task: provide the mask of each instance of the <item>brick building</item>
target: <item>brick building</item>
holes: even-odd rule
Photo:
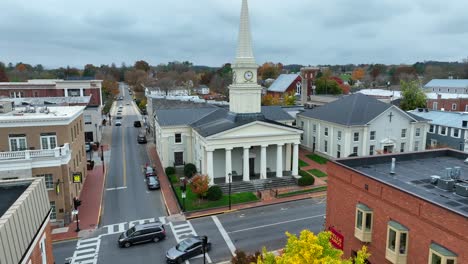
[[[5,104],[4,113],[0,113],[0,180],[39,177],[44,178],[52,210],[51,215],[51,221],[58,225],[69,224],[73,197],[78,197],[86,176],[86,156],[84,138],[83,106],[55,107],[39,108],[28,107],[12,109],[7,109]]]
[[[457,264],[468,263],[468,166],[464,161],[468,154],[447,149],[397,154],[360,158],[339,159],[328,163],[328,184],[326,228],[332,230],[333,236],[343,248],[345,257],[350,257],[365,244],[371,253],[370,263],[403,263],[418,264],[425,263]],[[396,159],[395,166],[392,166],[392,158]]]
[[[0,181],[0,263],[39,264],[55,264],[52,249],[50,218],[51,212],[44,179],[38,178],[23,179]]]
[[[302,79],[302,84],[301,101],[303,104],[309,100],[309,96],[311,96],[315,94],[314,89],[315,91],[315,87],[314,84],[317,74],[322,70],[318,67],[302,67],[300,71],[300,75]]]
[[[296,95],[300,95],[302,92],[302,79],[300,75],[296,74],[281,74],[273,83],[267,90],[267,94],[271,94],[277,96],[283,96],[283,94],[288,93],[286,94],[292,93]]]
[[[468,112],[468,94],[446,94],[448,93],[443,94],[427,93],[427,108],[434,110],[452,111],[457,112]]]

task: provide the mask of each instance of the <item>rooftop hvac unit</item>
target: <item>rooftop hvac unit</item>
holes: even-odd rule
[[[441,178],[440,176],[436,175],[432,175],[430,180],[430,183],[434,185],[437,185],[438,180]]]
[[[437,180],[437,187],[444,190],[452,192],[454,187],[455,181],[453,179],[449,179],[444,178]]]
[[[468,184],[461,183],[457,183],[456,185],[455,183],[455,193],[459,195],[464,197],[468,197]]]

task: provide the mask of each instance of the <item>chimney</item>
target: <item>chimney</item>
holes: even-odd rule
[[[442,95],[441,94],[437,94],[437,98],[438,100],[442,99]]]
[[[396,158],[392,158],[390,173],[392,175],[396,174],[395,173],[395,168]]]

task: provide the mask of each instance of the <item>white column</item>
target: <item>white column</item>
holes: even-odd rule
[[[214,180],[213,173],[214,175],[213,168],[213,150],[207,150],[207,174],[209,178],[210,182],[210,185],[214,185]]]
[[[266,149],[268,145],[262,145],[261,148],[261,166],[260,179],[266,179],[267,177],[267,166],[266,153]]]
[[[225,162],[226,174],[225,172],[226,179],[226,183],[229,183],[229,174],[232,173],[232,161],[231,148],[226,148],[225,151]]]
[[[250,147],[244,147],[243,156],[243,181],[250,181],[250,177],[249,160],[249,151]]]
[[[286,165],[284,166],[286,166],[285,171],[289,171],[293,170],[291,168],[291,144],[289,143],[287,144],[286,145],[286,162],[285,160]]]
[[[282,148],[283,144],[278,144],[277,147],[277,156],[276,173],[276,177],[282,177],[283,175],[283,164],[282,155],[283,157]]]
[[[299,160],[299,145],[298,143],[294,143],[293,150],[293,162],[292,167],[293,165],[292,172],[292,176],[298,176]]]
[[[363,134],[361,138],[360,137],[360,141],[362,137],[362,145],[361,155],[363,156],[367,156],[369,153],[367,152],[368,148],[368,144],[369,133],[368,129],[369,129],[366,125],[364,128]]]
[[[84,95],[84,91],[81,87],[80,89],[80,97],[83,97]]]
[[[68,88],[67,90],[65,87],[64,92],[65,97],[66,97],[70,96],[68,94]]]

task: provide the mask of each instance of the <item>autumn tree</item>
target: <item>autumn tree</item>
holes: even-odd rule
[[[280,63],[276,64],[272,62],[267,62],[258,68],[258,76],[263,80],[270,79],[268,78],[276,79],[279,75],[283,69],[283,65]]]
[[[211,80],[213,77],[213,72],[211,71],[206,71],[208,72],[203,72],[200,76],[200,84],[205,85],[209,85]]]
[[[190,187],[192,192],[198,196],[200,198],[205,197],[207,192],[209,188],[209,177],[206,175],[197,174],[197,175],[192,178],[191,181]]]
[[[356,68],[352,73],[352,78],[354,81],[358,81],[359,79],[359,81],[363,79],[365,75],[365,70],[362,68]]]
[[[135,62],[134,67],[137,70],[141,70],[145,72],[148,72],[150,70],[150,66],[149,65],[146,61],[142,60],[140,60]]]
[[[367,251],[367,247],[363,246],[357,253],[356,257],[352,259],[342,259],[343,252],[340,250],[333,247],[330,242],[331,233],[327,231],[319,233],[317,236],[312,232],[308,230],[302,230],[299,237],[287,232],[288,240],[282,255],[278,256],[273,255],[273,253],[266,252],[266,249],[263,250],[263,256],[257,259],[257,264],[293,264],[297,263],[306,264],[317,264],[321,263],[326,264],[349,264],[353,263],[358,264],[364,264],[370,255]]]
[[[283,105],[288,106],[292,106],[296,104],[296,97],[294,93],[295,92],[290,92],[292,93],[285,93],[283,96]]]
[[[402,99],[400,105],[401,108],[406,111],[413,110],[417,108],[426,108],[426,95],[420,87],[420,82],[415,80],[411,81],[404,81],[402,80],[400,84],[401,88]]]
[[[264,106],[279,105],[280,103],[280,97],[278,95],[274,95],[270,93],[268,93],[262,97],[262,105]]]
[[[6,72],[5,63],[4,65],[1,61],[0,64],[0,82],[9,82],[9,80],[6,74]]]
[[[97,68],[92,64],[86,64],[84,67],[83,73],[83,77],[91,77],[95,78],[97,72]]]

